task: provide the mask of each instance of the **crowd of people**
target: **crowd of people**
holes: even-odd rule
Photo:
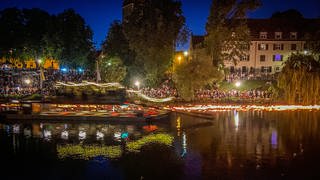
[[[40,89],[40,70],[28,71],[6,70],[0,69],[0,97],[21,96],[25,96],[42,93],[49,96],[54,89],[54,85],[57,81],[66,82],[72,82],[79,83],[83,81],[96,81],[96,73],[89,71],[45,71],[45,79],[42,84],[42,88]],[[236,90],[232,90],[226,91],[215,89],[200,89],[195,91],[195,100],[203,100],[226,99],[232,98],[253,99],[266,99],[271,97],[271,93],[267,91],[257,90],[240,91]],[[171,86],[169,82],[165,82],[158,88],[151,88],[147,87],[141,89],[141,93],[149,97],[156,98],[179,97],[177,90]]]
[[[57,81],[68,82],[74,82],[79,83],[83,81],[95,81],[95,74],[90,71],[66,71],[52,70],[44,72],[44,78],[42,84],[42,89],[40,83],[40,70],[30,70],[8,69],[4,69],[0,68],[0,97],[12,97],[16,96],[21,97],[42,93],[43,94],[48,95],[53,91],[54,85]]]
[[[209,99],[223,99],[234,98],[253,99],[258,99],[258,98],[262,99],[266,99],[271,97],[271,93],[267,91],[259,90],[250,90],[246,91],[232,90],[227,91],[212,89],[214,90],[204,90],[200,89],[195,92],[195,95],[196,99],[200,100]]]
[[[141,90],[142,94],[146,95],[153,98],[162,98],[171,97],[175,97],[177,96],[177,92],[176,89],[170,87],[169,85],[164,84],[158,88],[150,88],[148,87],[144,88]]]

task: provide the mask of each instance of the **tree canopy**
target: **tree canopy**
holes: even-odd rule
[[[102,58],[100,67],[101,71],[102,79],[103,81],[109,83],[118,82],[122,82],[124,78],[126,75],[126,68],[123,64],[122,60],[118,57],[114,56],[114,57],[105,56],[107,57]]]
[[[133,10],[123,25],[125,35],[129,43],[130,49],[134,51],[136,55],[134,66],[135,66],[134,70],[138,74],[130,74],[133,76],[137,76],[144,77],[147,84],[151,86],[159,84],[163,79],[172,59],[174,54],[176,41],[180,32],[184,26],[185,20],[181,8],[181,2],[170,0],[164,0],[160,1],[156,0],[148,0],[141,3],[137,2],[134,7]]]
[[[102,44],[102,52],[108,56],[109,57],[118,57],[123,63],[123,65],[127,67],[126,75],[124,80],[124,84],[129,85],[130,85],[130,80],[131,74],[135,74],[134,72],[135,68],[139,68],[138,66],[134,64],[135,62],[135,52],[130,49],[128,40],[127,39],[124,34],[123,30],[123,26],[121,22],[119,21],[114,21],[110,26],[106,38]]]
[[[181,98],[182,98],[187,101],[194,100],[194,94],[195,90],[200,89],[209,84],[222,79],[223,77],[223,72],[218,69],[217,67],[213,66],[212,62],[205,59],[195,58],[189,61],[184,61],[179,65],[175,68],[173,79],[176,85],[177,90]]]
[[[205,44],[207,51],[211,58],[213,63],[217,66],[223,64],[222,61],[227,59],[228,60],[232,60],[236,64],[240,57],[245,55],[250,45],[250,37],[249,30],[246,24],[245,20],[247,12],[256,8],[260,5],[260,0],[229,0],[223,1],[217,0],[213,0],[211,7],[210,14],[207,21],[206,28],[207,34],[205,38]]]
[[[313,55],[296,54],[292,54],[285,63],[285,65],[279,75],[278,80],[278,86],[282,89],[284,93],[284,97],[287,102],[291,104],[297,103],[308,104],[316,104],[320,103],[320,62],[314,59]]]
[[[92,31],[86,24],[83,18],[73,10],[69,9],[57,15],[50,15],[45,11],[38,9],[25,9],[21,10],[16,8],[9,8],[0,11],[0,33],[1,37],[0,42],[0,57],[15,58],[22,60],[28,59],[49,58],[53,58],[59,60],[60,64],[69,66],[70,68],[74,68],[88,64],[90,54],[93,50],[92,35]]]

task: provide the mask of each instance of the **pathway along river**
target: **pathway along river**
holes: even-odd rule
[[[0,161],[1,167],[0,179],[137,179],[272,179],[320,179],[320,111],[292,111],[274,112],[252,111],[243,112],[229,111],[215,113],[211,121],[179,114],[172,114],[170,124],[163,124],[148,126],[136,125],[86,124],[42,123],[22,123],[16,124],[0,123],[0,147],[1,157]],[[165,144],[147,143],[154,141],[160,142]],[[163,145],[172,142],[172,146]]]

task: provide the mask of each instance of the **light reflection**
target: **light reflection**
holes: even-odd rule
[[[238,131],[239,125],[239,113],[236,111],[234,111],[234,119],[235,127],[236,131]]]
[[[16,125],[13,125],[13,133],[15,134],[19,134],[20,132],[20,126],[18,124],[14,124]]]
[[[186,155],[187,153],[187,139],[186,134],[183,130],[182,141],[182,148],[183,152],[182,150],[182,156],[181,154],[182,157]]]
[[[272,130],[271,139],[271,144],[273,149],[276,149],[278,145],[278,137],[277,132],[275,129],[273,132]]]
[[[27,137],[31,137],[31,130],[27,128],[25,128],[24,131],[24,136]]]
[[[97,132],[96,134],[97,138],[96,136],[97,140],[102,140],[104,138],[104,134],[102,132],[98,131]]]
[[[69,132],[67,130],[63,130],[65,131],[62,131],[61,136],[62,139],[67,140],[68,140],[69,136]]]
[[[52,135],[51,131],[47,130],[44,130],[44,134],[42,135],[44,135],[44,139],[49,141],[51,139]]]
[[[82,140],[86,139],[86,132],[84,131],[79,131],[79,140]]]
[[[114,138],[119,141],[121,138],[121,132],[115,132],[114,134]]]
[[[179,138],[181,131],[181,118],[179,115],[176,121],[177,126],[176,124],[177,131],[177,135]]]

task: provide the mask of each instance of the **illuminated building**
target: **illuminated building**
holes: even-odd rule
[[[311,35],[319,29],[320,25],[320,19],[302,19],[294,21],[279,19],[248,19],[247,24],[250,31],[251,41],[250,47],[244,47],[247,52],[245,56],[237,58],[239,63],[236,66],[233,61],[227,59],[224,62],[225,67],[229,69],[231,74],[235,74],[243,76],[258,75],[264,75],[273,74],[281,71],[284,61],[286,61],[290,54],[297,52],[306,54],[309,53],[306,44],[306,36]],[[203,58],[210,59],[204,47],[205,36],[198,36],[192,35],[190,45],[190,59],[195,58]]]

